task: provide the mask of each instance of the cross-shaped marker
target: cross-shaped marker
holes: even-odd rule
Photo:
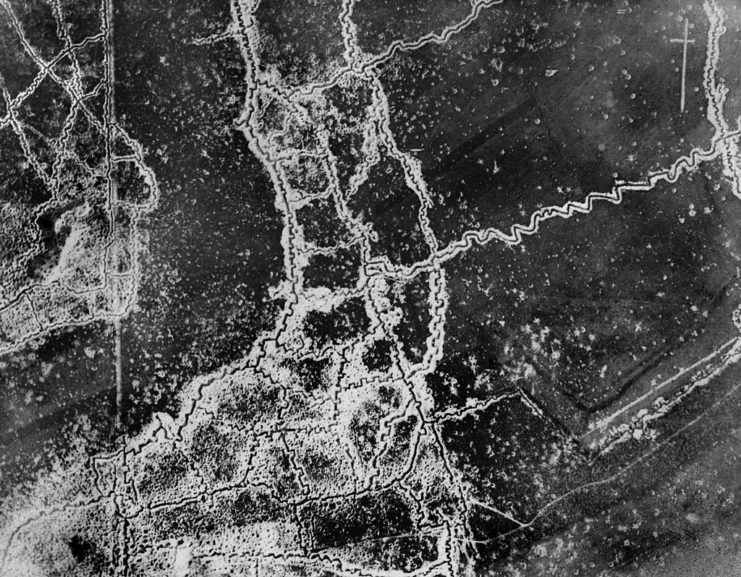
[[[670,42],[675,43],[683,42],[683,58],[682,75],[681,96],[680,109],[683,114],[685,110],[686,92],[686,78],[687,58],[688,44],[694,44],[695,40],[689,40],[688,36],[689,32],[689,23],[687,17],[684,20],[684,37],[681,39],[670,39]]]

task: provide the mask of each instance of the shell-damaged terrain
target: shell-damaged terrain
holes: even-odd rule
[[[0,577],[255,577],[692,576],[741,575],[741,5],[728,0],[0,0]]]

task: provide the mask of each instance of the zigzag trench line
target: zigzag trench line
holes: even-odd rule
[[[554,218],[568,219],[579,214],[585,215],[591,213],[597,203],[604,202],[615,204],[622,204],[626,193],[651,191],[661,182],[675,184],[683,174],[697,169],[702,163],[716,159],[721,154],[721,139],[717,139],[710,151],[694,150],[678,160],[670,169],[653,174],[645,182],[618,182],[609,193],[591,192],[583,201],[571,201],[561,205],[555,205],[542,208],[532,213],[528,224],[514,224],[507,233],[491,228],[480,231],[464,233],[462,240],[453,243],[439,253],[441,259],[448,260],[458,254],[462,248],[471,248],[472,243],[483,244],[495,239],[512,246],[520,245],[526,236],[531,236],[539,233],[542,224]],[[724,140],[732,140],[741,136],[741,130],[724,136]]]
[[[295,90],[293,94],[302,95],[308,95],[323,91],[338,85],[347,75],[362,75],[386,63],[399,53],[417,50],[431,44],[445,44],[454,36],[461,33],[477,20],[484,9],[503,4],[504,0],[485,0],[472,3],[472,9],[466,17],[457,23],[444,28],[442,32],[437,33],[431,32],[415,40],[395,40],[380,54],[365,59],[355,58],[350,66],[346,66],[335,72],[331,78],[327,81],[308,84]],[[352,16],[352,9],[344,1],[342,18],[347,19],[348,13]],[[353,52],[357,54],[360,49],[355,40]]]
[[[553,205],[541,208],[532,213],[527,224],[513,224],[507,232],[493,227],[479,230],[469,230],[461,235],[461,239],[450,243],[427,260],[418,262],[407,267],[393,265],[383,259],[376,259],[368,263],[369,268],[382,271],[386,276],[400,278],[410,278],[430,269],[433,262],[442,263],[451,260],[476,246],[483,246],[493,241],[498,241],[509,246],[514,247],[522,244],[528,236],[532,236],[541,232],[541,225],[555,218],[568,219],[578,215],[590,214],[598,203],[606,202],[617,205],[622,203],[626,193],[641,192],[650,192],[660,183],[675,184],[684,174],[694,171],[704,163],[712,161],[724,156],[724,151],[729,143],[734,143],[741,135],[741,128],[714,138],[709,150],[695,149],[678,159],[670,168],[652,173],[645,181],[618,181],[610,192],[591,192],[581,201],[570,201],[561,205]]]

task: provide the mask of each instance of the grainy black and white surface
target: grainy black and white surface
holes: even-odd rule
[[[671,576],[741,576],[741,4],[732,0],[0,0],[0,577],[276,577]]]

